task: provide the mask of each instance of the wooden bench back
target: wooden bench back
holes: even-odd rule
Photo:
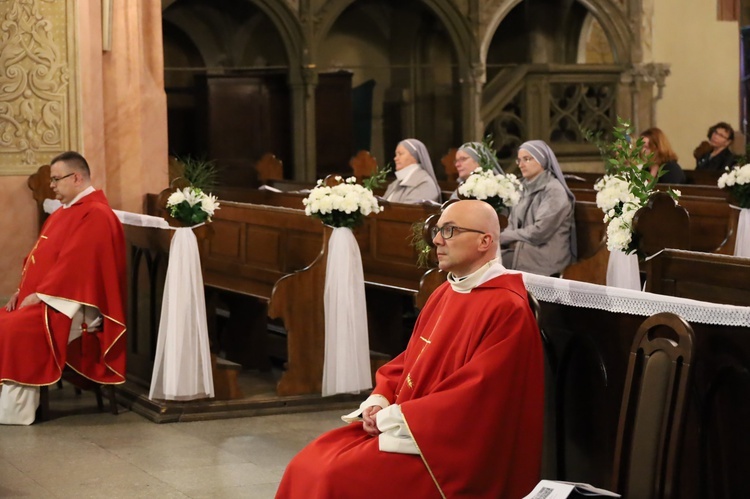
[[[724,255],[671,249],[666,249],[653,256],[647,263],[646,268],[647,274],[646,291],[666,295],[717,303],[745,306],[750,306],[750,259]]]

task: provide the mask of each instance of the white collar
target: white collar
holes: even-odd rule
[[[92,193],[96,190],[93,186],[89,186],[78,194],[71,202],[62,205],[62,206],[65,210],[77,202],[84,197]]]
[[[420,169],[420,165],[417,163],[415,163],[395,172],[397,179],[403,183],[407,181],[416,171]]]
[[[489,261],[474,272],[464,277],[457,277],[450,273],[448,274],[447,279],[454,291],[465,294],[470,292],[475,288],[484,283],[509,271],[500,263],[499,257]]]

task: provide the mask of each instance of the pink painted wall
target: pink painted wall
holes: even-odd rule
[[[79,67],[70,71],[78,71],[80,84],[79,109],[81,121],[82,152],[91,165],[93,185],[104,190],[114,208],[141,212],[144,193],[161,191],[168,183],[167,109],[163,81],[163,61],[160,2],[132,0],[118,0],[113,3],[112,51],[102,53],[101,2],[78,2],[78,41]],[[16,289],[23,259],[35,241],[38,230],[35,204],[26,185],[27,176],[0,177],[0,198],[9,209],[3,217],[2,230],[5,234],[0,253],[0,296],[8,296]]]

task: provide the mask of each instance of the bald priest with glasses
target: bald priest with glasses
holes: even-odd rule
[[[531,491],[539,479],[543,426],[543,353],[540,337],[520,274],[506,270],[497,258],[500,229],[495,211],[483,201],[467,200],[454,203],[443,212],[433,233],[440,269],[449,272],[447,281],[433,293],[419,316],[406,350],[377,371],[375,389],[359,409],[341,418],[350,424],[326,433],[307,446],[288,465],[277,492],[277,498],[382,497],[472,497],[519,498]]]
[[[78,153],[70,151],[59,155],[50,162],[51,186],[62,206],[47,219],[35,244],[24,261],[19,287],[0,313],[0,424],[32,424],[39,401],[39,386],[49,385],[58,381],[66,364],[80,376],[102,384],[117,384],[125,381],[125,325],[124,320],[125,244],[122,226],[102,192],[91,187],[90,170],[85,159]]]

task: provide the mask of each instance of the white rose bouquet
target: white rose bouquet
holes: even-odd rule
[[[381,212],[383,209],[379,204],[371,189],[356,183],[356,177],[350,177],[345,180],[337,175],[333,180],[338,184],[332,185],[326,185],[326,181],[319,180],[316,186],[303,201],[306,215],[321,219],[324,224],[336,227],[342,227],[353,228],[361,224],[367,215]]]
[[[738,205],[742,208],[750,208],[750,163],[743,166],[736,166],[730,169],[719,178],[717,184],[719,188],[725,189],[729,190],[731,196]]]
[[[645,206],[656,185],[662,170],[654,177],[649,172],[651,157],[644,158],[642,138],[637,139],[634,145],[630,139],[631,129],[628,123],[618,118],[618,124],[613,131],[614,141],[602,147],[608,174],[595,183],[594,188],[597,192],[596,199],[597,206],[604,212],[604,221],[607,225],[607,246],[610,251],[620,250],[627,254],[637,251],[637,245],[633,238],[633,218],[638,209]],[[670,188],[668,192],[676,202],[681,193]]]
[[[177,220],[188,225],[196,225],[207,221],[210,222],[211,218],[219,207],[219,203],[216,196],[204,193],[201,189],[193,186],[189,186],[182,189],[179,189],[169,196],[166,206],[171,216]]]
[[[458,189],[458,193],[462,198],[483,200],[491,205],[498,212],[504,208],[510,208],[516,205],[520,198],[522,190],[522,185],[515,175],[511,174],[495,174],[490,170],[476,168]]]

